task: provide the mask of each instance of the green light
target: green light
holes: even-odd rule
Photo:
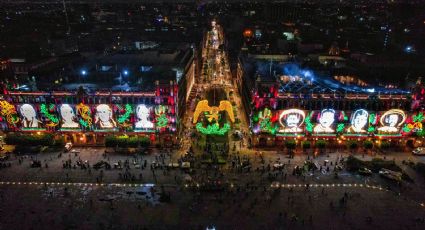
[[[412,128],[411,130],[408,126],[408,124],[405,124],[402,130],[403,130],[403,132],[407,133],[411,132]]]
[[[369,123],[371,124],[375,124],[376,122],[376,115],[373,113],[371,113],[369,117]]]
[[[417,136],[420,137],[424,137],[425,135],[425,129],[422,129],[417,132],[416,133]]]
[[[162,105],[160,105],[155,109],[156,119],[156,126],[160,128],[166,127],[169,121],[166,115],[166,107]]]
[[[88,126],[90,126],[88,121],[83,119],[82,117],[81,119],[80,117],[79,122],[83,127],[88,128],[90,127]],[[89,116],[90,118],[91,114],[90,110],[89,109],[87,112],[87,116]]]
[[[369,126],[367,131],[370,133],[371,133],[375,132],[376,128],[373,126],[375,125],[377,120],[376,118],[376,114],[372,113],[371,113],[369,117]]]
[[[339,123],[337,126],[337,131],[336,129],[337,133],[342,133],[345,127],[346,126],[342,123]]]
[[[81,118],[80,117],[79,122],[82,126],[87,128],[89,126],[87,122]]]
[[[306,130],[311,133],[312,131],[313,133],[313,129],[314,125],[311,122],[311,118],[313,114],[313,112],[310,112],[306,118],[305,117]]]
[[[117,120],[119,121],[117,122],[121,124],[127,121],[133,112],[132,106],[128,104],[126,104],[125,107],[125,113],[121,116],[119,116]]]
[[[204,127],[203,126],[200,122],[196,124],[196,129],[200,132],[206,135],[223,135],[227,133],[230,129],[230,124],[226,122],[222,128],[220,128],[218,123],[215,123],[211,125],[208,125],[206,128]]]
[[[157,119],[157,123],[156,126],[160,128],[166,127],[168,123],[168,119],[165,114],[161,114]]]
[[[368,131],[369,132],[371,133],[375,131],[375,127],[371,126],[369,126]]]
[[[58,117],[52,114],[50,114],[49,110],[53,110],[55,106],[54,104],[50,104],[49,108],[48,110],[46,104],[41,104],[41,106],[40,106],[42,114],[49,119],[52,123],[57,124],[59,123],[59,121]]]
[[[422,122],[425,118],[422,112],[418,113],[420,114],[414,115],[413,116],[413,122]]]

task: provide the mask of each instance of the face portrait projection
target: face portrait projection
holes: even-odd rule
[[[404,111],[397,109],[393,109],[386,112],[381,116],[380,121],[381,127],[378,128],[378,131],[382,132],[393,133],[399,132],[399,128],[401,127],[404,122],[406,118]]]
[[[282,127],[282,129],[278,132],[285,133],[296,133],[304,131],[301,127],[304,122],[305,118],[305,112],[301,110],[297,109],[291,109],[287,110],[283,110],[279,116],[279,121]]]
[[[21,120],[22,128],[41,128],[41,122],[38,120],[36,111],[33,105],[29,104],[22,104],[19,109],[20,114],[21,116]]]
[[[369,114],[366,110],[362,109],[358,109],[352,113],[351,120],[351,125],[347,130],[348,133],[363,133],[367,132],[367,127]]]
[[[318,124],[315,126],[313,131],[316,133],[332,133],[336,131],[332,127],[335,121],[335,110],[331,109],[325,109],[321,111],[321,112],[318,116]]]
[[[114,128],[116,127],[116,123],[113,119],[113,115],[112,110],[110,106],[105,104],[101,104],[97,106],[96,107],[95,120],[95,124],[98,129],[107,129]]]
[[[153,129],[154,127],[154,123],[149,120],[149,119],[151,112],[151,108],[149,108],[144,104],[139,104],[136,108],[136,119],[135,128],[138,129]]]
[[[79,128],[79,124],[77,121],[77,117],[73,108],[68,104],[63,104],[59,107],[59,111],[61,118],[61,124],[62,122],[61,128]]]

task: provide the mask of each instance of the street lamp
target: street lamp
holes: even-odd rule
[[[123,74],[126,76],[129,75],[129,71],[127,70],[123,70]]]

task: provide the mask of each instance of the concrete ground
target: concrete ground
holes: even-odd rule
[[[192,184],[185,180],[187,174],[179,169],[166,170],[162,169],[150,170],[151,161],[162,162],[161,153],[165,156],[164,163],[177,162],[179,155],[176,151],[168,155],[165,151],[153,149],[147,156],[126,156],[115,154],[102,155],[104,148],[76,148],[81,151],[77,155],[68,153],[59,158],[57,153],[48,153],[24,156],[21,164],[15,155],[10,158],[11,167],[0,169],[0,181],[29,182],[25,184],[0,184],[1,203],[0,214],[0,229],[27,229],[73,228],[84,229],[196,229],[204,229],[209,224],[213,224],[219,229],[423,229],[425,225],[422,221],[425,216],[425,207],[421,206],[425,200],[423,178],[411,171],[407,172],[415,182],[404,182],[402,188],[376,175],[365,177],[343,171],[339,173],[339,178],[334,178],[332,171],[328,173],[317,172],[303,176],[292,175],[292,170],[295,165],[301,165],[308,156],[299,153],[292,159],[272,151],[261,151],[265,159],[263,165],[255,150],[243,150],[240,157],[247,154],[252,164],[252,172],[241,172],[231,168],[231,160],[217,172],[202,165],[196,165],[195,173],[191,174]],[[114,169],[101,171],[92,169],[63,169],[63,162],[70,159],[73,164],[79,159],[87,161],[92,165],[101,160],[112,163],[129,160],[130,166],[128,172],[136,177],[133,181],[120,178],[119,174],[124,174],[125,170]],[[278,175],[272,179],[268,179],[268,172],[260,172],[262,167],[277,161],[287,164],[282,172],[278,171],[270,172]],[[209,180],[219,181],[225,191],[200,191],[196,185],[204,183]],[[320,155],[314,160],[323,166],[325,159],[334,162],[341,157],[347,157],[347,153],[338,152]],[[395,158],[398,165],[404,159],[423,161],[424,157],[413,157],[403,153],[387,153],[385,158]],[[172,198],[169,203],[158,201],[162,188]],[[43,168],[30,168],[31,157],[42,162]],[[145,160],[149,163],[145,169],[136,168],[132,162],[136,159],[139,163]],[[70,184],[35,184],[31,182],[65,182]],[[270,187],[278,183],[285,186],[279,189]],[[154,191],[146,186],[141,184],[154,184]],[[123,186],[106,185],[109,183],[128,184]],[[84,181],[91,184],[76,184]],[[105,183],[103,187],[95,184]],[[363,158],[372,158],[366,154]],[[129,184],[138,184],[129,188]],[[345,195],[346,202],[341,203]],[[310,184],[309,190],[304,186]]]

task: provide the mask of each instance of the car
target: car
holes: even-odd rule
[[[41,166],[41,161],[35,160],[31,162],[30,167],[33,168],[40,168]]]
[[[370,169],[366,168],[360,168],[358,171],[359,174],[362,175],[367,176],[372,175],[372,171]]]
[[[419,148],[414,149],[412,152],[413,155],[425,155],[425,148],[421,147],[417,147]]]
[[[80,153],[80,151],[73,149],[72,148],[71,153]]]
[[[271,187],[274,188],[279,188],[281,186],[280,183],[281,182],[275,181],[274,180],[271,184]]]
[[[400,182],[402,179],[402,173],[400,172],[393,171],[388,169],[382,168],[379,172],[379,174],[383,177]]]
[[[94,170],[95,169],[99,169],[104,167],[106,169],[110,169],[111,167],[111,165],[107,162],[102,160],[93,165]]]
[[[174,163],[172,162],[167,165],[169,169],[170,168],[178,168],[179,166],[179,164],[175,162]]]
[[[190,162],[183,162],[182,161],[181,168],[186,169],[190,168]]]
[[[73,146],[71,142],[67,142],[69,143],[66,143],[64,147],[65,147],[65,151],[70,151],[72,147]]]

